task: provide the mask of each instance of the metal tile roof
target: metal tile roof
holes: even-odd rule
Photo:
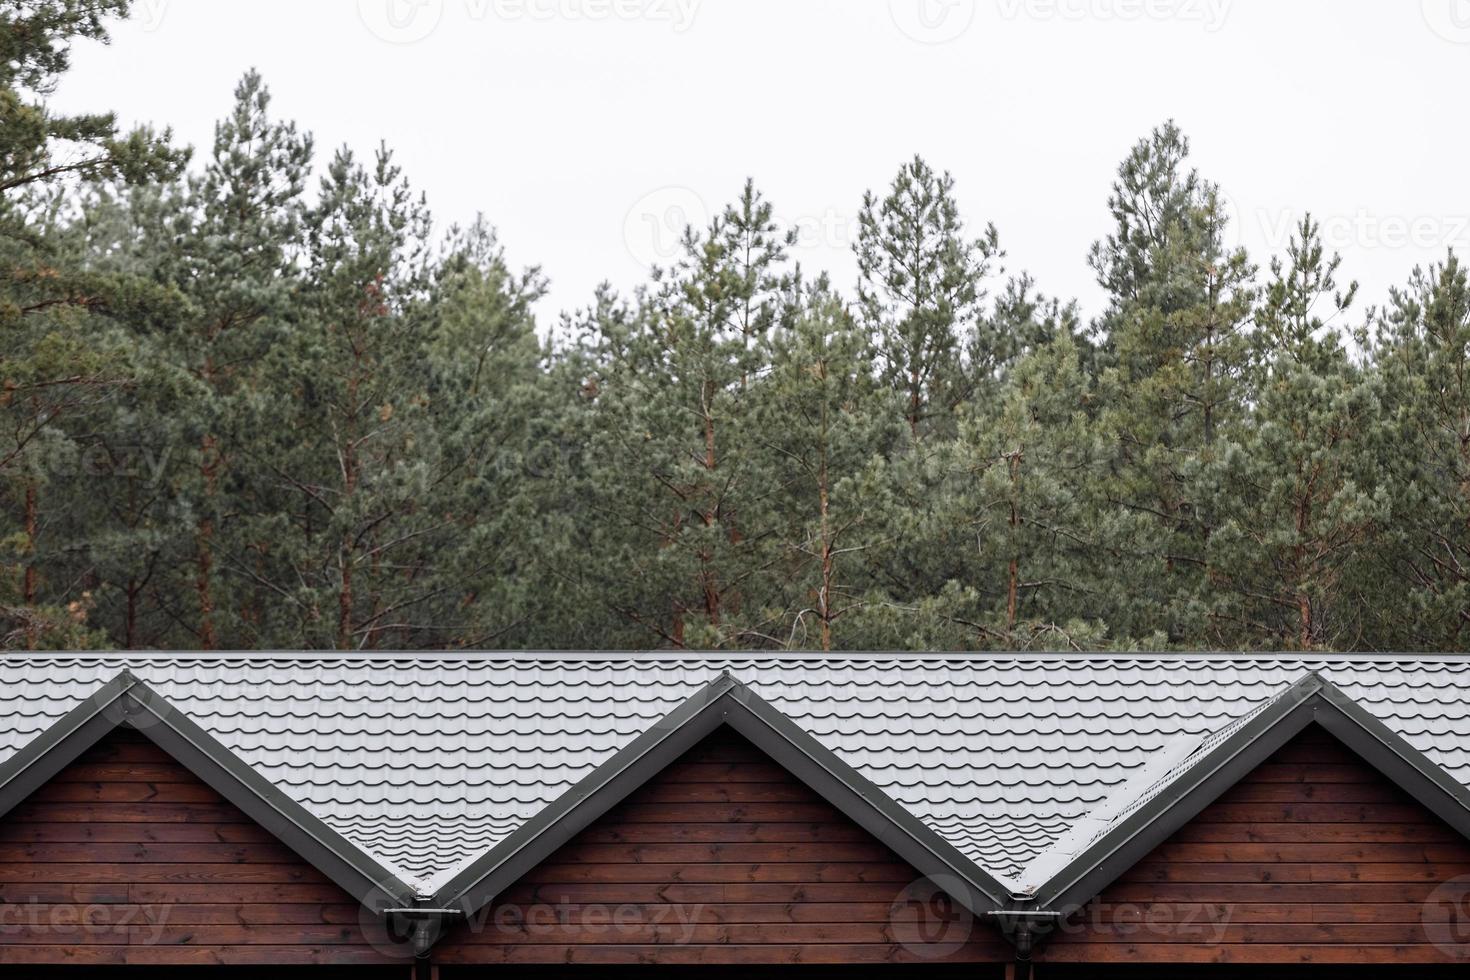
[[[953,655],[709,656],[583,654],[465,655],[34,655],[0,657],[0,762],[127,667],[322,820],[427,892],[504,837],[719,673],[726,669],[992,874],[1011,880],[1084,817],[1121,789],[1165,746],[1225,729],[1310,670],[1317,670],[1463,783],[1470,783],[1470,658],[1397,657]]]

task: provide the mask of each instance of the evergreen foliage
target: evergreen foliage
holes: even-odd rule
[[[1361,315],[1312,218],[1261,267],[1231,241],[1220,190],[1191,168],[1187,138],[1170,122],[1136,143],[1119,168],[1107,206],[1112,228],[1087,256],[1108,301],[1093,322],[1021,273],[1004,276],[997,229],[964,220],[952,177],[916,157],[861,202],[852,293],[791,261],[795,237],[752,181],[629,296],[603,286],[586,308],[539,326],[532,312],[547,286],[538,269],[514,270],[485,220],[441,231],[386,147],[363,159],[346,147],[319,161],[310,134],[273,116],[265,82],[250,72],[196,165],[162,133],[120,131],[112,115],[56,116],[46,102],[78,39],[100,40],[127,0],[0,0],[0,509],[0,647],[271,648],[1154,649],[1461,650],[1470,636],[1470,273],[1453,252]]]

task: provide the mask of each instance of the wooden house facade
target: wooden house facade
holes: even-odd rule
[[[582,777],[529,820],[428,889],[332,828],[133,673],[119,675],[0,764],[0,966],[7,976],[261,976],[441,977],[737,976],[1047,978],[1167,977],[1460,976],[1470,965],[1470,789],[1320,675],[1308,674],[1134,787],[1130,797],[1036,865],[1033,878],[992,873],[732,675],[718,677]]]

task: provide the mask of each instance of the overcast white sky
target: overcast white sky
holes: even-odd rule
[[[881,187],[914,152],[954,174],[963,211],[976,228],[994,220],[1014,270],[1029,269],[1047,292],[1080,299],[1089,318],[1102,303],[1084,259],[1089,244],[1109,229],[1105,200],[1116,165],[1134,141],[1171,116],[1191,136],[1199,169],[1222,186],[1240,219],[1239,237],[1260,263],[1281,248],[1300,209],[1312,209],[1372,303],[1451,244],[1470,251],[1470,128],[1464,121],[1470,78],[1470,0],[536,0],[137,0],[133,19],[117,27],[112,46],[81,48],[56,100],[65,109],[116,109],[125,121],[170,124],[182,140],[204,149],[242,71],[257,66],[274,92],[276,111],[317,134],[319,160],[343,142],[365,153],[385,139],[443,223],[487,214],[516,265],[541,264],[553,283],[540,319],[587,302],[601,279],[625,289],[641,280],[644,263],[666,257],[672,225],[685,215],[697,220],[735,196],[748,174],[804,236],[796,257],[852,286],[852,221],[864,189]]]

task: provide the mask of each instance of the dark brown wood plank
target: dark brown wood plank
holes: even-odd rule
[[[680,864],[737,863],[796,863],[861,862],[877,864],[897,864],[897,858],[882,844],[872,840],[849,843],[828,842],[748,843],[590,844],[570,843],[556,855],[556,863],[604,864]]]
[[[599,824],[580,833],[574,840],[574,844],[647,843],[663,844],[678,843],[725,843],[748,842],[787,843],[818,842],[859,842],[873,840],[869,833],[854,824],[828,823],[727,822],[723,823],[619,823]]]
[[[165,902],[148,904],[124,903],[106,904],[48,903],[40,902],[15,911],[6,922],[11,925],[21,921],[55,922],[59,919],[118,925],[166,924],[171,925],[240,925],[257,926],[298,924],[321,925],[356,925],[362,920],[364,909],[356,902],[331,904],[188,904]],[[860,910],[866,906],[849,906]]]
[[[1331,864],[1290,863],[1174,864],[1149,860],[1136,866],[1126,875],[1129,881],[1212,883],[1217,882],[1417,882],[1442,882],[1470,873],[1470,863],[1366,863],[1344,862]]]
[[[231,804],[139,803],[40,803],[26,802],[15,807],[7,818],[24,823],[208,823],[239,823],[244,815]]]
[[[30,804],[113,802],[136,803],[177,803],[222,805],[223,797],[203,783],[104,782],[64,782],[54,781],[38,789],[28,800]]]
[[[1374,785],[1385,785],[1382,776],[1372,769],[1366,768],[1359,762],[1347,760],[1335,762],[1284,762],[1273,760],[1254,769],[1248,778],[1251,783],[1369,784]]]
[[[891,903],[900,898],[904,886],[891,883],[826,883],[814,882],[770,883],[562,883],[535,884],[524,879],[505,892],[504,901],[517,904],[600,903],[758,903],[829,903],[834,902]]]
[[[1211,883],[1207,890],[1198,883],[1121,882],[1105,890],[1104,901],[1147,905],[1153,902],[1198,902],[1283,903],[1303,905],[1318,903],[1422,903],[1434,889],[1436,882],[1362,883]]]
[[[671,783],[655,782],[631,793],[626,801],[626,805],[677,803],[774,803],[811,801],[813,793],[806,786],[789,782],[775,783],[739,782],[719,783]]]
[[[1242,784],[1226,791],[1219,799],[1224,805],[1255,802],[1385,804],[1409,805],[1404,794],[1396,788],[1368,782],[1346,783],[1271,782]]]
[[[591,921],[560,923],[547,916],[544,920],[518,926],[505,922],[497,922],[480,931],[466,933],[459,941],[469,944],[503,944],[600,945],[610,943],[663,945],[678,944],[728,944],[733,945],[842,943],[865,944],[890,944],[897,941],[888,922],[815,923],[743,922],[708,924],[681,922],[672,916],[668,920],[657,924],[611,921],[610,909],[602,908],[603,915]]]
[[[1379,824],[1357,823],[1219,823],[1195,822],[1176,832],[1172,839],[1175,843],[1190,842],[1225,843],[1236,842],[1277,843],[1396,843],[1410,841],[1441,843],[1463,841],[1463,837],[1446,824]]]
[[[841,819],[837,810],[824,802],[789,802],[785,803],[701,803],[625,804],[610,812],[608,822],[653,823],[768,822],[837,822]]]
[[[135,862],[127,863],[41,864],[12,863],[0,864],[0,880],[8,883],[43,882],[68,883],[126,882],[131,883],[161,882],[182,883],[212,882],[224,884],[257,883],[323,882],[327,879],[320,872],[304,863],[274,864],[247,864],[225,863],[197,864],[159,864]]]
[[[283,844],[271,842],[181,842],[158,843],[94,842],[58,843],[0,844],[0,864],[27,862],[39,864],[98,863],[210,864],[215,863],[290,864],[299,858]]]
[[[0,843],[82,843],[89,842],[122,843],[216,842],[223,843],[277,843],[276,837],[257,825],[248,823],[24,823],[0,821]]]
[[[101,782],[120,783],[143,782],[186,783],[195,781],[195,777],[184,767],[176,763],[112,760],[110,761],[73,764],[54,777],[52,783],[92,783]]]
[[[1463,965],[1463,959],[1431,945],[1307,944],[1147,944],[1121,943],[1067,943],[1045,945],[1034,958],[1043,963],[1171,963],[1369,965],[1441,964]]]
[[[527,875],[524,880],[533,883],[613,882],[704,883],[740,882],[881,882],[906,883],[920,876],[912,869],[903,865],[853,862],[799,863],[731,863],[661,865],[568,863],[546,863]]]
[[[678,965],[769,965],[962,962],[967,963],[1006,963],[1014,960],[1014,949],[1003,942],[987,944],[977,942],[962,947],[939,959],[921,950],[900,945],[811,944],[807,945],[673,945],[663,946],[628,944],[561,946],[542,944],[512,945],[462,944],[436,948],[435,961],[446,965],[499,964]]]
[[[1468,855],[1464,843],[1451,842],[1439,843],[1320,843],[1302,842],[1280,843],[1226,843],[1170,842],[1153,851],[1151,859],[1179,864],[1198,863],[1331,863],[1335,864],[1378,863],[1462,863]]]
[[[214,883],[134,882],[126,885],[126,901],[143,904],[173,903],[204,904],[222,902],[297,904],[317,905],[339,903],[352,900],[339,886],[326,881],[309,883],[233,882],[225,889]]]
[[[275,945],[213,946],[179,945],[95,945],[71,944],[48,946],[0,945],[0,964],[63,965],[207,966],[224,965],[257,966],[318,965],[389,965],[406,963],[411,957],[406,955],[394,957],[368,946],[336,945]]]

